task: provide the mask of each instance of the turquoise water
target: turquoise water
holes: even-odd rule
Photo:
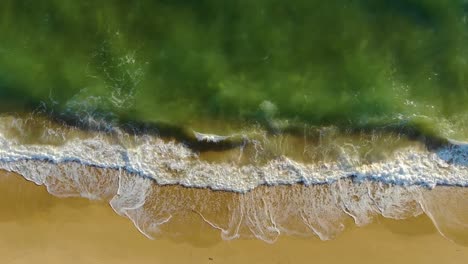
[[[219,131],[233,130],[246,124],[259,124],[271,130],[285,130],[289,127],[308,125],[320,126],[331,125],[348,128],[378,125],[416,120],[432,130],[451,130],[454,138],[466,139],[468,88],[467,72],[468,30],[466,23],[468,7],[464,1],[417,0],[405,1],[269,1],[109,1],[97,3],[93,1],[5,1],[0,4],[0,103],[1,112],[17,112],[42,111],[60,119],[86,122],[90,117],[110,123],[132,121],[145,122],[160,122],[171,125],[197,128],[200,123],[221,123]]]

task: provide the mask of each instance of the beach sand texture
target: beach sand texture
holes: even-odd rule
[[[343,234],[330,241],[322,241],[315,237],[303,238],[281,236],[275,244],[269,244],[259,240],[239,240],[225,241],[221,240],[219,232],[200,221],[187,220],[185,228],[194,230],[192,234],[179,238],[159,237],[155,240],[150,240],[138,232],[130,221],[115,214],[107,204],[78,198],[57,198],[47,193],[45,189],[10,173],[2,173],[0,180],[0,234],[0,254],[4,263],[158,263],[344,263],[464,263],[468,257],[468,247],[451,242],[440,235],[426,215],[400,221],[379,218],[373,224],[360,228],[349,225]],[[174,225],[174,229],[181,228]]]

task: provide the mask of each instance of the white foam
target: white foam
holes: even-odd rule
[[[368,164],[363,164],[343,158],[332,162],[301,163],[282,155],[261,165],[251,164],[241,165],[234,163],[220,163],[204,161],[183,144],[165,141],[159,138],[142,136],[135,145],[128,147],[110,140],[103,134],[94,134],[84,138],[71,138],[61,145],[21,144],[9,138],[0,129],[0,168],[24,174],[17,165],[22,161],[45,161],[56,164],[73,162],[94,167],[122,170],[155,180],[159,184],[178,184],[189,187],[206,187],[218,190],[226,190],[240,192],[246,192],[260,185],[272,185],[302,183],[307,185],[333,182],[341,178],[353,176],[358,180],[371,179],[383,182],[404,185],[423,185],[432,187],[438,185],[449,185],[468,186],[468,144],[457,143],[433,152],[427,150],[410,147],[398,150],[385,160]],[[44,173],[37,173],[31,180],[39,184],[43,183]]]
[[[206,134],[194,131],[193,131],[195,138],[199,141],[211,142],[216,143],[221,142],[228,139],[232,137],[233,136],[222,136],[214,134]]]

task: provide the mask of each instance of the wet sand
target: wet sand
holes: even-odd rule
[[[335,240],[325,242],[315,238],[302,239],[291,237],[281,237],[274,245],[256,240],[243,240],[223,241],[219,238],[219,231],[210,228],[205,224],[189,223],[195,231],[193,236],[177,239],[163,237],[155,240],[150,240],[140,234],[129,220],[115,214],[108,204],[75,198],[60,199],[48,194],[44,187],[37,186],[13,174],[0,174],[0,263],[169,263],[344,263],[423,263],[465,263],[468,258],[468,247],[461,246],[447,240],[440,235],[426,216],[400,221],[387,220],[379,218],[375,223],[362,228],[350,227]]]

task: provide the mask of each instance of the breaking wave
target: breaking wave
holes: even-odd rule
[[[115,136],[100,132],[83,131],[70,127],[47,125],[34,126],[34,121],[4,116],[0,122],[0,169],[17,173],[39,185],[44,185],[51,194],[61,197],[82,197],[108,201],[116,212],[131,219],[139,230],[149,238],[157,237],[164,229],[166,223],[194,214],[211,226],[220,230],[222,238],[254,237],[269,242],[274,242],[280,234],[305,235],[315,235],[324,240],[332,239],[344,229],[348,220],[353,219],[356,225],[361,226],[371,223],[378,215],[399,220],[427,213],[441,234],[457,242],[466,243],[468,222],[468,189],[463,187],[468,186],[468,144],[453,141],[435,150],[429,150],[420,144],[406,144],[387,153],[379,158],[363,159],[356,149],[361,145],[344,144],[334,145],[336,154],[334,159],[300,160],[284,155],[267,155],[266,142],[251,141],[229,153],[223,153],[227,158],[223,160],[211,160],[196,152],[183,143],[150,135],[119,133]],[[201,140],[217,141],[227,139],[213,135],[205,135],[197,132],[195,136]],[[28,133],[33,128],[40,129],[33,134],[42,136],[28,141]]]

